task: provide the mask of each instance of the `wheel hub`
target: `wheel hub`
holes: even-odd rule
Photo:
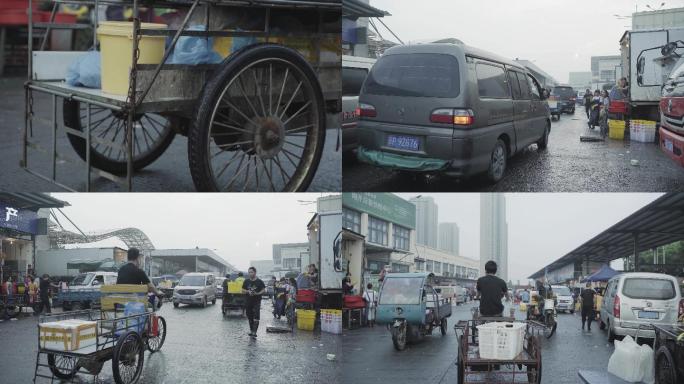
[[[268,159],[275,158],[281,150],[285,141],[285,128],[281,119],[272,116],[257,118],[253,124],[254,138],[254,150],[257,156],[263,159]]]

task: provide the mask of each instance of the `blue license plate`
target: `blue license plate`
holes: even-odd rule
[[[419,138],[411,136],[389,135],[387,138],[387,146],[398,149],[415,151],[419,151]]]
[[[648,311],[639,311],[638,313],[638,317],[640,318],[647,319],[658,319],[658,312]]]

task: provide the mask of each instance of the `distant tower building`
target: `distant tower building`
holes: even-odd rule
[[[428,246],[433,248],[437,248],[438,242],[438,206],[434,203],[434,199],[430,197],[419,196],[408,200],[416,206],[416,243]]]
[[[459,226],[455,223],[439,223],[439,249],[443,250],[455,255],[459,255]]]
[[[508,281],[508,258],[507,233],[506,208],[504,195],[499,193],[492,193],[490,194],[481,194],[480,199],[480,260],[481,274],[485,273],[484,264],[490,260],[494,260],[498,266],[497,276],[501,278],[505,281]]]

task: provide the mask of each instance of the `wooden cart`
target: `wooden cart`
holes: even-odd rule
[[[32,15],[32,0],[29,0],[29,71],[26,86],[26,109],[21,166],[30,173],[70,190],[58,176],[58,163],[84,163],[85,190],[90,191],[93,176],[104,177],[132,190],[134,173],[149,165],[163,154],[177,133],[188,137],[188,163],[195,187],[200,191],[305,191],[311,183],[321,158],[326,134],[326,113],[338,113],[341,108],[341,0],[53,0],[53,14],[48,22],[36,22]],[[133,19],[130,82],[127,95],[114,95],[101,90],[67,85],[63,80],[68,67],[78,54],[44,51],[51,30],[63,28],[89,29],[93,31],[93,47],[97,47],[96,30],[98,11],[91,24],[56,24],[53,19],[61,4],[85,4],[97,9],[101,6],[127,6],[132,9]],[[238,49],[227,48],[218,53],[227,57],[219,64],[188,65],[168,63],[180,38],[205,38],[215,50],[224,42],[232,47],[238,39],[243,46]],[[140,38],[150,36],[167,36],[168,44],[161,64],[138,64]],[[141,27],[140,8],[174,10],[170,29],[161,30]],[[51,99],[50,118],[38,117],[34,93],[48,94]],[[64,133],[80,160],[58,151],[58,140]],[[35,30],[43,30],[40,48],[34,51]],[[50,157],[49,162],[32,160],[38,151]],[[63,124],[58,124],[58,108],[62,108]]]

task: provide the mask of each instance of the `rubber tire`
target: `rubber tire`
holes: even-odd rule
[[[173,305],[174,308],[179,308],[179,303],[174,302]]]
[[[161,336],[161,341],[157,349],[152,349],[149,344],[149,339],[147,339],[145,344],[146,344],[147,349],[152,353],[159,351],[163,345],[165,341],[166,333],[167,333],[166,322],[164,318],[160,316],[158,316],[158,321],[160,321],[163,325],[163,333]]]
[[[408,330],[407,329],[407,324],[404,324],[403,329],[404,331],[403,342],[400,342],[399,337],[399,330],[392,330],[392,340],[394,347],[397,351],[402,351],[405,349]]]
[[[207,298],[206,295],[203,299],[201,306],[202,308],[206,308],[207,306]]]
[[[610,323],[608,323],[607,326],[607,339],[609,343],[613,343],[615,341],[616,337],[615,333],[612,330],[612,326],[611,328]]]
[[[465,367],[465,363],[462,357],[461,347],[461,341],[462,337],[458,336],[457,335],[457,340],[458,340],[457,344],[459,347],[457,353],[457,363],[456,361],[457,369],[457,383],[459,384],[463,384],[464,382]]]
[[[161,156],[171,144],[175,136],[175,132],[171,129],[168,135],[162,139],[159,145],[147,155],[134,161],[133,166],[133,170],[140,170],[151,164]],[[96,168],[118,175],[124,175],[127,171],[127,162],[121,162],[113,161],[91,149],[91,165]],[[81,125],[80,114],[80,104],[78,101],[65,99],[63,105],[63,120],[65,126],[80,131],[85,131]],[[67,137],[71,145],[82,160],[86,162],[86,143],[84,139],[67,133]]]
[[[144,363],[144,356],[145,346],[141,337],[134,331],[129,331],[121,337],[118,340],[114,348],[112,355],[112,369],[114,381],[118,384],[122,383],[119,370],[119,361],[121,357],[121,348],[123,347],[125,340],[131,337],[139,344],[138,365],[138,369],[137,378],[134,378],[133,382],[137,382],[142,374]]]
[[[321,131],[313,157],[312,168],[308,170],[300,186],[291,192],[302,192],[307,190],[312,181],[320,162],[325,142],[326,124],[326,115],[323,94],[315,72],[310,65],[297,51],[283,46],[272,44],[259,44],[246,47],[230,55],[220,66],[213,76],[205,85],[197,102],[193,121],[188,133],[188,156],[191,175],[197,191],[210,192],[218,192],[219,190],[212,179],[210,170],[211,164],[207,161],[205,151],[207,147],[207,134],[206,130],[215,105],[215,99],[219,97],[226,83],[234,72],[253,61],[267,57],[277,57],[284,58],[299,65],[304,74],[313,85],[313,91],[317,94],[319,115],[319,124]]]
[[[50,370],[54,376],[60,379],[65,380],[70,380],[75,377],[78,371],[78,361],[76,364],[76,368],[70,373],[64,373],[58,370],[55,366],[56,359],[54,354],[49,353],[51,354],[47,354],[48,365]]]
[[[548,146],[548,142],[551,126],[550,128],[550,124],[547,123],[543,135],[536,143],[538,147],[539,150],[546,150]]]
[[[440,323],[440,329],[442,336],[445,336],[447,333],[447,319],[445,318],[443,318]]]
[[[670,372],[673,384],[678,382],[677,371],[672,355],[668,348],[664,345],[656,350],[655,357],[655,384],[668,384],[660,382],[658,373],[662,370],[658,366],[661,359],[668,360],[670,367]]]
[[[508,157],[508,152],[505,143],[502,139],[498,139],[491,153],[490,158],[490,164],[487,173],[487,179],[490,183],[495,184],[502,180],[506,172]],[[493,163],[492,158],[494,153],[498,147],[502,147],[504,152],[504,168],[502,172],[500,177],[496,178],[493,174]]]
[[[217,300],[216,299],[215,297],[212,301],[212,305],[215,305]]]
[[[574,310],[570,310],[570,314],[574,314],[576,312]]]

